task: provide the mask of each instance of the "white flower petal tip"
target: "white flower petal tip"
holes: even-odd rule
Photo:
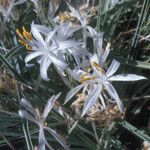
[[[95,87],[87,99],[84,105],[81,117],[83,117],[90,109],[94,104],[98,98],[101,92],[101,86],[97,85],[97,87]]]
[[[146,77],[141,76],[133,74],[117,74],[119,75],[115,75],[111,77],[110,76],[108,80],[111,81],[137,81],[147,79]]]
[[[25,115],[23,111],[21,110],[18,111],[20,117],[23,118],[25,118]]]
[[[51,110],[55,102],[59,97],[61,94],[60,92],[59,94],[55,95],[52,96],[48,101],[45,107],[43,115],[43,118],[46,118]]]
[[[69,91],[66,96],[65,100],[64,105],[74,96],[75,96],[75,95],[78,91],[84,87],[84,84],[82,84],[78,86]]]

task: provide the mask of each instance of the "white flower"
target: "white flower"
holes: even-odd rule
[[[88,8],[89,4],[89,1],[87,1],[87,4],[80,8],[78,10],[73,7],[72,5],[67,2],[68,8],[69,8],[71,12],[70,15],[71,17],[75,17],[80,23],[83,30],[83,48],[86,48],[87,42],[87,29],[90,30],[88,29],[92,27],[88,26],[90,18],[92,17],[95,10],[96,9]]]
[[[33,59],[37,58],[37,61],[40,65],[40,74],[42,78],[43,79],[47,81],[49,80],[47,73],[49,67],[53,62],[53,64],[59,73],[63,74],[63,70],[66,69],[67,65],[65,62],[65,54],[66,54],[70,53],[74,58],[79,65],[81,57],[87,55],[88,55],[88,51],[82,50],[81,46],[81,43],[74,40],[71,40],[70,37],[73,33],[79,29],[79,27],[71,27],[67,24],[63,24],[56,27],[52,30],[49,30],[47,27],[39,25],[34,25],[36,24],[32,23],[31,28],[31,33],[27,32],[23,26],[23,34],[18,30],[16,30],[20,38],[19,41],[22,44],[26,46],[26,48],[32,50],[25,58],[25,63],[28,65],[32,65],[28,63]]]
[[[13,8],[16,6],[21,4],[25,2],[27,0],[21,0],[15,1],[17,0],[2,0],[2,2],[0,4],[0,14],[1,12],[4,18],[4,22],[8,20],[10,15],[14,20],[18,20],[18,16],[14,14]]]
[[[25,63],[28,65],[32,65],[30,64],[28,64],[32,59],[37,58],[37,61],[40,65],[40,74],[42,78],[43,79],[47,81],[48,79],[49,81],[47,74],[48,67],[53,63],[53,64],[56,68],[57,69],[63,71],[67,66],[67,64],[60,59],[56,52],[59,47],[53,39],[52,39],[54,35],[59,27],[54,29],[53,31],[49,31],[49,29],[43,26],[36,25],[33,23],[32,23],[31,27],[31,31],[30,35],[28,32],[27,34],[24,28],[23,29],[23,36],[18,30],[18,35],[19,35],[21,39],[20,43],[24,44],[27,48],[33,50],[31,51],[30,51],[29,55],[27,55],[25,59]],[[25,40],[23,37],[24,34]],[[27,35],[29,34],[29,36]],[[32,33],[32,37],[31,35]]]
[[[28,120],[32,122],[33,122],[39,126],[39,140],[38,149],[41,150],[45,150],[45,144],[50,150],[54,150],[48,143],[45,136],[44,131],[45,130],[49,132],[66,150],[69,150],[68,146],[67,146],[62,137],[55,132],[56,131],[52,129],[45,125],[46,118],[51,110],[55,102],[58,98],[60,96],[60,92],[59,94],[55,96],[55,95],[50,98],[47,103],[44,110],[43,114],[39,114],[41,113],[36,109],[34,109],[30,103],[26,100],[23,98],[21,99],[20,104],[21,108],[22,108],[19,112],[20,117]]]
[[[86,114],[88,111],[94,104],[98,98],[100,101],[101,109],[105,109],[108,102],[106,102],[102,96],[101,92],[105,89],[113,101],[108,101],[111,102],[116,102],[120,111],[122,112],[124,110],[123,105],[117,93],[117,92],[113,86],[110,82],[111,81],[135,81],[145,79],[147,78],[140,76],[132,74],[122,74],[114,75],[114,74],[118,69],[120,65],[120,63],[115,60],[113,60],[110,66],[106,72],[106,74],[104,70],[101,66],[98,58],[97,55],[95,55],[91,57],[90,61],[93,73],[86,72],[82,70],[76,69],[73,71],[69,70],[69,71],[75,79],[81,83],[83,83],[69,91],[68,93],[65,100],[65,103],[69,101],[79,90],[83,89],[83,93],[87,92],[88,97],[84,105],[82,113],[82,116]]]

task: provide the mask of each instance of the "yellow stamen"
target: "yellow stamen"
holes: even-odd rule
[[[93,62],[93,66],[99,71],[102,76],[105,72],[101,66],[95,62]]]
[[[32,36],[31,35],[25,28],[26,27],[22,27],[22,32],[21,32],[17,29],[16,28],[16,33],[17,33],[20,39],[19,38],[18,42],[26,47],[26,49],[31,50],[32,50],[32,47],[30,46],[29,45],[26,41],[31,41],[32,40]]]
[[[84,74],[79,78],[81,79],[85,78],[88,74],[86,73]]]
[[[86,81],[93,80],[97,77],[94,76],[92,77],[80,79],[81,80],[78,82],[83,83]]]
[[[29,41],[33,40],[32,39],[32,37],[31,34],[24,28],[26,27],[22,27],[23,32],[23,36]]]
[[[31,48],[26,42],[21,39],[19,39],[18,42],[26,47],[26,49],[31,50],[32,50],[32,46]]]
[[[27,43],[21,39],[18,39],[18,42],[23,45],[25,46]]]
[[[26,49],[31,50],[32,50],[32,47],[27,44],[25,45]]]
[[[85,73],[85,74],[81,76],[79,82],[82,83],[86,81],[95,79],[97,77],[94,76],[90,77],[86,77],[89,75]]]
[[[16,28],[16,32],[21,39],[23,39],[23,34],[17,29]]]

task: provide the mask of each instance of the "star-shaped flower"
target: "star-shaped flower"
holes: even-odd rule
[[[23,98],[21,99],[20,104],[21,108],[22,108],[19,112],[20,117],[28,120],[32,122],[33,122],[39,126],[39,140],[38,149],[41,150],[45,150],[45,144],[50,150],[54,150],[48,143],[45,136],[44,131],[45,130],[49,132],[65,149],[65,150],[69,150],[69,148],[66,144],[62,137],[58,134],[57,134],[55,130],[52,129],[45,125],[46,118],[51,110],[55,102],[58,98],[60,96],[60,92],[57,96],[53,95],[48,101],[45,107],[43,114],[40,114],[38,110],[33,108],[31,104],[26,100]]]
[[[105,109],[108,102],[104,99],[101,93],[104,89],[107,92],[114,102],[116,102],[120,111],[122,112],[124,110],[123,105],[119,97],[117,92],[111,83],[111,81],[135,81],[139,80],[146,79],[145,77],[133,74],[122,74],[114,75],[114,74],[118,69],[120,65],[120,63],[115,60],[113,60],[110,66],[106,72],[104,70],[101,66],[100,62],[97,55],[93,55],[90,60],[91,68],[92,73],[83,71],[84,70],[76,69],[72,71],[70,69],[69,71],[75,79],[81,83],[80,85],[74,88],[70,91],[68,93],[66,97],[65,102],[66,103],[77,93],[83,88],[82,93],[86,93],[88,96],[83,107],[82,116],[84,116],[99,98],[100,101],[101,109]],[[111,102],[113,102],[112,101],[108,101]]]

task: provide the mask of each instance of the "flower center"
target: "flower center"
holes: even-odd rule
[[[22,31],[20,31],[17,29],[16,28],[16,33],[17,33],[20,39],[18,39],[18,42],[26,47],[26,49],[31,50],[33,49],[31,48],[33,47],[29,46],[28,41],[31,41],[32,39],[32,34],[31,36],[30,32],[29,32],[24,28],[26,27],[22,27]]]
[[[86,74],[83,74],[80,78],[79,82],[82,83],[86,82],[85,81],[93,80],[97,77],[95,76],[90,76],[90,78],[88,73],[84,73]]]

